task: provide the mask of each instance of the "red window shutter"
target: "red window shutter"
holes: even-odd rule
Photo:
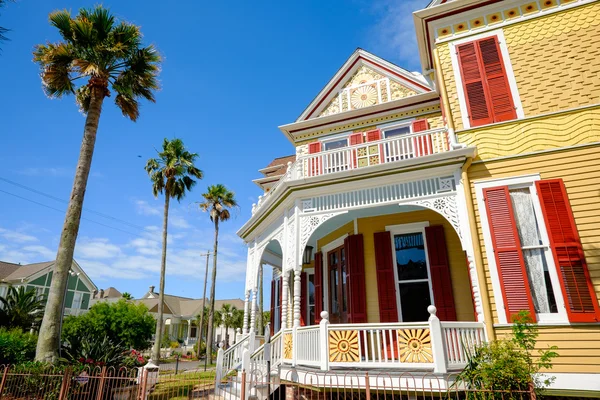
[[[462,80],[465,98],[471,126],[477,126],[492,123],[493,117],[491,112],[488,107],[489,101],[481,70],[479,58],[476,45],[476,42],[468,42],[457,47],[459,64]]]
[[[432,140],[430,135],[426,135],[413,138],[413,147],[416,157],[432,154],[433,147]],[[422,132],[430,129],[428,119],[420,119],[412,122],[412,133]]]
[[[323,266],[323,257],[322,252],[316,252],[314,256],[315,263],[314,272],[314,279],[315,301],[315,323],[319,323],[321,319],[321,313],[323,310],[323,291],[322,284],[323,278],[322,274]]]
[[[562,179],[537,181],[536,186],[557,270],[568,316],[570,322],[599,322],[600,312],[593,285],[591,281],[579,235],[577,229],[564,184]]]
[[[275,320],[275,291],[276,281],[272,279],[271,284],[271,294],[270,315],[270,331],[272,336],[275,332],[274,333],[275,326],[274,324]]]
[[[396,282],[393,268],[393,264],[391,240],[391,236],[389,232],[376,232],[374,235],[374,242],[376,263],[377,283],[379,304],[380,322],[384,323],[389,322],[398,322],[398,314],[396,296]]]
[[[300,322],[301,326],[306,326],[307,316],[308,312],[307,303],[307,273],[303,272],[301,274],[301,301]]]
[[[456,313],[453,293],[447,249],[443,225],[425,227],[425,232],[433,293],[434,303],[437,309],[437,316],[443,321],[456,321]]]
[[[354,133],[349,136],[349,140],[350,146],[361,144],[364,142],[363,132],[358,132],[360,133]],[[352,150],[353,164],[352,168],[357,168],[357,154],[356,150]]]
[[[478,126],[494,122],[500,122],[516,118],[516,113],[499,45],[497,36],[490,37],[458,46],[458,58],[469,117],[472,126]]]
[[[534,322],[536,315],[527,275],[520,242],[518,235],[512,204],[507,186],[484,189],[484,199],[486,207],[490,232],[494,250],[494,255],[498,271],[505,304],[507,320],[511,321],[513,315],[522,310],[528,310]]]
[[[344,246],[346,253],[346,261],[348,293],[349,308],[348,312],[349,316],[349,323],[367,323],[366,297],[365,278],[364,253],[363,234],[349,235],[344,242]]]
[[[479,50],[484,68],[487,86],[491,103],[491,107],[494,118],[494,122],[500,122],[515,119],[516,113],[504,64],[497,36],[484,39],[478,41]]]
[[[378,129],[374,129],[376,130],[373,130],[366,132],[367,142],[369,142],[379,140],[381,139],[381,131]]]
[[[283,305],[282,301],[283,297],[283,277],[282,275],[279,279],[279,301],[280,317],[279,322],[280,320],[280,329],[284,328],[282,322],[283,324],[283,313],[284,311],[282,305]]]
[[[308,158],[308,170],[309,176],[315,176],[320,175],[321,165],[320,157],[313,158]],[[322,146],[321,142],[313,142],[308,145],[308,150],[309,154],[313,154],[321,152]]]

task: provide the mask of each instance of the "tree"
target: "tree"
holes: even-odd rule
[[[124,298],[115,303],[99,302],[93,305],[87,313],[77,316],[67,316],[64,321],[63,330],[63,339],[72,345],[80,342],[80,338],[92,336],[99,338],[107,337],[114,343],[122,343],[125,348],[129,349],[144,350],[149,348],[156,321],[145,305],[128,302]],[[76,353],[78,349],[71,349]]]
[[[198,155],[187,150],[180,139],[169,140],[165,138],[162,147],[162,151],[158,152],[158,158],[152,158],[148,160],[145,169],[151,178],[154,197],[164,193],[165,200],[163,218],[162,253],[159,292],[159,303],[155,339],[155,345],[153,351],[153,360],[159,363],[161,338],[163,331],[163,315],[167,244],[167,236],[168,216],[170,199],[174,198],[179,202],[185,195],[197,182],[192,178],[202,179],[203,175],[202,171],[195,166],[194,162]]]
[[[229,328],[234,326],[236,322],[236,318],[238,318],[238,310],[235,306],[225,303],[227,304],[223,304],[221,308],[222,322],[225,328],[225,337],[224,339],[226,344],[225,347],[226,349],[229,345]]]
[[[204,306],[202,312],[197,315],[194,321],[194,323],[198,326],[199,330],[199,338],[198,342],[200,343],[204,341],[205,337],[204,333],[206,330],[208,323],[208,315],[209,311],[207,306]],[[201,346],[197,346],[197,356],[200,360],[201,352]]]
[[[266,321],[267,324],[270,323],[271,317],[271,311],[262,311],[262,317],[264,321]],[[260,334],[264,334],[264,332],[260,332]],[[265,325],[266,327],[266,324]]]
[[[3,41],[8,40],[6,36],[4,35],[10,30],[6,28],[0,26],[0,41]],[[7,0],[0,0],[0,8],[4,6],[6,4]]]
[[[52,12],[49,17],[50,22],[59,32],[63,41],[37,45],[34,52],[34,61],[39,64],[44,91],[51,98],[60,98],[69,94],[74,94],[80,109],[86,116],[82,142],[73,185],[61,235],[50,290],[37,345],[36,360],[55,362],[58,358],[60,321],[63,308],[64,296],[80,224],[83,203],[93,155],[100,116],[104,99],[110,95],[109,87],[116,93],[115,102],[125,117],[135,122],[139,116],[139,98],[155,102],[153,91],[158,89],[158,80],[160,57],[153,45],[143,47],[141,43],[142,34],[139,27],[123,21],[119,22],[102,5],[92,9],[81,9],[74,19],[67,10]],[[82,86],[76,87],[79,81]]]
[[[43,314],[45,305],[45,300],[37,295],[34,289],[27,290],[23,285],[17,288],[10,286],[5,297],[0,297],[0,326],[4,326],[10,328],[18,328],[23,331],[27,331],[34,327],[38,326]]]
[[[133,296],[128,292],[123,292],[122,294],[122,298],[126,300],[133,300]]]
[[[214,232],[213,264],[212,273],[209,312],[209,320],[207,338],[207,354],[208,362],[212,364],[212,353],[210,350],[213,337],[215,290],[217,271],[217,259],[219,223],[229,220],[231,215],[229,209],[237,207],[237,203],[234,193],[230,191],[222,184],[210,185],[207,192],[203,194],[204,201],[198,205],[202,211],[209,212],[210,221],[214,223]]]

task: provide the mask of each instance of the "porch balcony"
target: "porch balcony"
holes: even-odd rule
[[[252,211],[253,215],[280,192],[285,183],[291,184],[320,177],[328,177],[335,178],[342,174],[367,172],[377,167],[381,168],[407,165],[422,160],[436,161],[444,157],[444,153],[448,153],[448,156],[458,155],[459,150],[452,148],[446,127],[409,134],[405,134],[383,139],[305,155],[298,157],[294,163],[288,163],[287,171],[271,189],[260,197],[257,204],[253,206]]]

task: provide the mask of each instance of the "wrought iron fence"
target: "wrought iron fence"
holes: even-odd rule
[[[149,368],[119,369],[100,367],[91,368],[87,367],[48,368],[0,366],[0,399],[5,400],[110,400],[159,400],[206,399],[241,400],[336,400],[455,399],[520,399],[536,399],[534,390],[514,391],[493,391],[477,390],[455,383],[455,376],[414,372],[410,373],[392,372],[351,372],[304,370],[274,368],[269,375],[262,369],[238,373],[234,371],[223,377],[215,384],[215,373],[191,370],[175,374],[174,370],[161,370]]]

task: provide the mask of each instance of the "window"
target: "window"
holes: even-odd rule
[[[273,308],[272,306],[273,331],[274,332],[278,332],[281,328],[281,308],[282,282],[281,278],[277,278],[272,281],[273,288],[272,295],[273,295],[272,302]]]
[[[504,37],[501,31],[491,35],[487,34],[475,40],[461,41],[454,44],[454,51],[451,51],[454,70],[459,87],[459,95],[464,124],[466,128],[511,120],[523,116],[521,107]]]
[[[383,130],[385,138],[389,138],[411,133],[411,130],[410,125],[402,125],[400,126],[393,127],[386,129]]]
[[[348,139],[346,138],[341,138],[343,139],[339,139],[323,142],[323,147],[325,151],[330,150],[338,149],[340,148],[347,147],[348,145]]]
[[[79,309],[81,308],[82,300],[82,293],[80,292],[74,292],[74,295],[72,304],[71,308],[74,309]]]
[[[412,233],[398,234],[393,236],[394,252],[399,291],[400,311],[403,322],[408,322],[427,321],[428,317],[427,307],[432,304],[432,300],[423,232],[416,232]]]
[[[561,179],[541,180],[536,175],[515,178],[476,183],[478,202],[480,208],[486,249],[501,323],[511,322],[514,315],[523,310],[529,311],[534,320],[544,323],[561,322],[599,322],[600,312],[585,260],[581,243],[564,184]]]
[[[309,321],[308,325],[315,325],[315,292],[314,277],[315,277],[314,273],[311,273],[306,276],[308,276],[308,283],[307,281],[308,289],[307,291],[308,295],[308,321]]]

